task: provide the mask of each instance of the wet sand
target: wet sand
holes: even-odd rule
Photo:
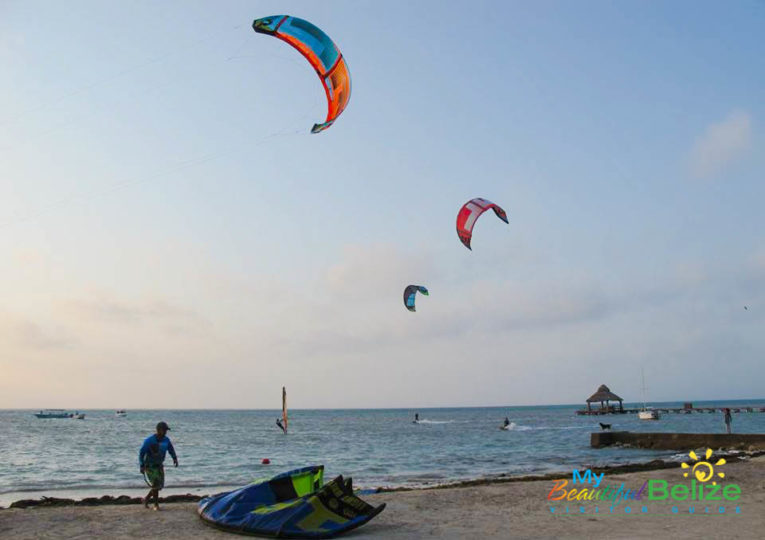
[[[387,503],[387,509],[372,522],[347,536],[353,538],[410,539],[429,537],[444,538],[649,538],[653,539],[714,538],[762,538],[765,530],[765,455],[746,461],[724,465],[725,484],[739,484],[742,493],[739,501],[709,504],[709,514],[704,513],[705,506],[697,502],[676,503],[679,513],[672,513],[672,504],[655,502],[619,504],[611,514],[608,505],[599,505],[600,513],[594,514],[594,503],[586,503],[586,514],[580,514],[578,505],[569,502],[571,514],[565,515],[565,505],[556,504],[557,512],[552,514],[546,497],[553,486],[553,480],[499,483],[466,487],[386,493],[364,496],[371,504]],[[114,506],[38,508],[0,510],[0,538],[108,538],[223,539],[237,537],[205,526],[197,516],[195,503],[165,504],[158,513],[136,505]],[[663,479],[672,484],[689,482],[682,477],[682,469],[676,468],[623,474],[606,474],[603,485],[624,484],[629,488],[640,486],[649,479]],[[727,508],[724,515],[717,512],[721,503]],[[688,506],[695,506],[696,514],[689,514]],[[625,513],[625,506],[631,506],[631,514]],[[648,513],[641,513],[642,505],[647,508]],[[734,513],[737,505],[741,513]]]

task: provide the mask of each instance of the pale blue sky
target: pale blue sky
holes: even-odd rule
[[[639,399],[639,371],[643,365],[654,400],[763,397],[765,342],[765,195],[762,121],[765,117],[764,4],[760,2],[225,2],[0,2],[0,254],[0,370],[0,407],[277,407],[280,387],[287,384],[295,407],[345,407],[567,403],[581,401],[603,382],[627,399]],[[311,67],[287,44],[251,31],[253,18],[281,13],[297,15],[322,27],[340,46],[352,71],[353,91],[348,109],[328,132],[309,136],[308,129],[327,114],[323,91]],[[477,195],[500,203],[510,215],[509,227],[488,214],[478,223],[471,253],[461,246],[453,227],[459,205]],[[403,308],[401,292],[408,283],[424,284],[432,291],[413,315]],[[159,396],[145,379],[167,375],[166,391]]]

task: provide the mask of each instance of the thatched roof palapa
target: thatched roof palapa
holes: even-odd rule
[[[609,388],[606,385],[602,384],[594,394],[587,399],[587,403],[595,402],[616,401],[623,401],[621,397],[611,392]]]

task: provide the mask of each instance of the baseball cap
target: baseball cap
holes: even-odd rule
[[[156,428],[157,430],[164,429],[168,431],[170,431],[170,428],[166,422],[162,421],[161,421],[157,424]]]

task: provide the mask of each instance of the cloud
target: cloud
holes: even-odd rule
[[[0,59],[7,60],[14,60],[25,50],[25,41],[23,35],[18,33],[11,32],[10,33],[6,27],[1,34],[0,32]]]
[[[726,165],[743,155],[749,147],[751,142],[751,118],[745,111],[733,111],[723,121],[709,125],[702,135],[698,137],[691,151],[690,158],[691,173],[697,178],[707,178],[712,177],[720,173]]]
[[[130,326],[149,326],[156,327],[170,334],[193,335],[208,328],[209,322],[192,310],[174,305],[162,300],[149,300],[142,302],[127,302],[111,298],[100,298],[70,302],[68,307],[73,314],[89,321],[105,325]]]
[[[345,247],[342,260],[330,267],[325,273],[325,284],[328,290],[337,297],[370,298],[390,295],[394,291],[403,292],[404,286],[433,277],[436,269],[428,261],[428,255],[421,252],[404,252],[392,244],[378,243],[367,245],[350,245]]]
[[[752,257],[752,261],[751,266],[758,272],[765,273],[765,248],[762,248],[754,253]]]
[[[64,335],[62,331],[42,326],[37,323],[21,319],[5,317],[0,320],[0,338],[5,344],[14,346],[21,350],[33,350],[38,351],[45,350],[68,349],[74,347],[74,340]]]
[[[289,310],[289,319],[281,319],[276,326],[291,329],[288,339],[280,339],[273,333],[268,339],[276,348],[301,356],[323,353],[341,353],[397,349],[427,342],[459,343],[468,336],[481,339],[498,335],[529,331],[540,332],[557,331],[563,327],[594,322],[618,314],[664,302],[671,294],[663,289],[647,288],[625,292],[608,290],[589,280],[561,285],[542,281],[519,283],[511,279],[498,279],[445,283],[437,278],[425,282],[431,289],[431,297],[418,299],[420,308],[416,315],[406,311],[401,300],[402,277],[417,273],[422,268],[402,251],[383,246],[345,249],[344,258],[328,270],[324,282],[331,294],[329,299],[301,298],[301,305]]]

